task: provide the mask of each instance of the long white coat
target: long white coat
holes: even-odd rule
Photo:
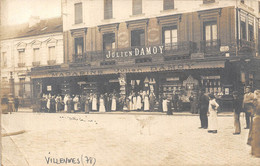
[[[216,101],[215,99],[211,99],[209,102],[209,108],[208,106],[209,116],[209,126],[208,124],[209,130],[217,130],[218,126],[217,117],[217,110],[219,106],[219,105]],[[215,107],[215,108],[212,107],[216,106]]]

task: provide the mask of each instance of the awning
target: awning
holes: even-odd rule
[[[144,65],[120,66],[114,67],[109,67],[103,68],[105,67],[95,68],[88,67],[80,68],[61,69],[54,71],[55,70],[49,71],[39,71],[31,72],[31,78],[36,78],[57,77],[64,77],[77,76],[98,75],[114,74],[129,73],[135,73],[156,72],[169,71],[182,70],[203,69],[224,68],[225,66],[225,61],[204,61],[196,62],[192,61],[194,62],[179,62],[164,64],[154,65],[156,64]]]

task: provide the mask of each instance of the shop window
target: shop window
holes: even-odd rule
[[[132,48],[134,46],[145,46],[145,32],[142,28],[141,30],[135,30],[131,31],[131,44]]]
[[[113,13],[112,0],[104,0],[104,19],[111,19],[113,17]]]
[[[163,10],[175,9],[174,8],[174,0],[164,0],[163,3]]]
[[[49,60],[56,60],[55,47],[56,46],[50,46],[52,47],[48,47],[49,56]]]
[[[82,3],[77,3],[74,5],[75,13],[75,24],[78,24],[83,22],[82,11]]]
[[[136,59],[135,62],[136,63],[143,63],[152,62],[152,59],[150,58],[138,58],[140,59]]]
[[[168,50],[178,49],[177,48],[178,37],[177,32],[177,26],[174,26],[170,27],[164,27],[163,30],[163,44],[165,45],[165,49]]]
[[[81,37],[73,39],[75,40],[75,54],[78,55],[83,55],[83,45],[84,41],[83,43],[83,37]]]
[[[241,21],[241,28],[240,26],[241,30],[241,38],[245,40],[247,40],[247,36],[246,27],[246,23],[243,21]]]
[[[142,13],[142,0],[133,0],[132,3],[133,1],[132,5],[133,5],[132,9],[133,15],[143,14]]]
[[[21,50],[19,50],[18,53],[18,63],[22,63],[20,64],[24,63],[24,60],[25,56],[24,58],[25,54],[25,50],[23,49]]]
[[[7,67],[7,57],[6,52],[2,52],[2,58],[1,62],[2,62],[1,66],[3,67]]]
[[[108,34],[103,34],[103,50],[114,50],[115,48],[115,33],[106,33]]]
[[[33,62],[36,62],[40,60],[40,49],[38,48],[34,48],[33,51]]]
[[[206,43],[206,46],[213,46],[217,45],[217,23],[215,22],[207,22],[205,23],[204,24],[204,39]]]
[[[216,1],[214,0],[203,0],[203,4],[214,3]]]

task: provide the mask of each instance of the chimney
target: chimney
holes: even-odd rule
[[[40,17],[38,16],[31,16],[29,20],[29,28],[30,28],[39,23],[40,21]]]

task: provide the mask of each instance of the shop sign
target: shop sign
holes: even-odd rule
[[[204,59],[204,53],[192,53],[191,55],[191,59]]]
[[[76,71],[70,72],[72,71],[60,72],[53,72],[51,73],[52,77],[63,77],[72,76],[76,76],[91,75],[98,75],[103,74],[103,71],[99,70],[92,70],[86,71],[88,70],[84,71],[86,70],[82,71]]]
[[[137,48],[137,47],[131,50],[127,51],[108,51],[107,55],[106,53],[106,57],[107,59],[118,58],[122,58],[136,56],[154,55],[159,54],[163,54],[163,50],[164,46],[148,46],[150,47],[145,47]]]
[[[52,89],[51,85],[47,86],[47,91],[51,91]]]

